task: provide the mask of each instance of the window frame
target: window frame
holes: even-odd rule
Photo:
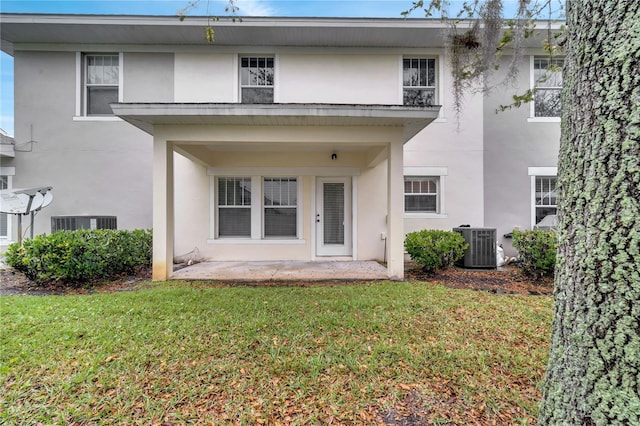
[[[92,56],[118,56],[118,97],[117,102],[123,102],[124,72],[124,56],[123,52],[96,52],[92,51],[90,52],[76,52],[76,103],[75,114],[73,118],[74,121],[121,121],[120,118],[112,114],[88,114],[87,91],[87,57]],[[112,84],[107,86],[116,87]]]
[[[283,240],[292,239],[298,239],[299,229],[298,211],[299,203],[299,195],[298,184],[299,180],[297,177],[273,176],[261,176],[262,186],[262,206],[261,210],[262,218],[262,225],[261,229],[262,233],[262,239],[285,239]],[[295,210],[295,235],[291,236],[285,236],[287,235],[279,236],[275,235],[271,236],[266,235],[267,229],[267,209],[291,209]],[[267,205],[265,201],[266,197],[265,185],[267,180],[275,180],[279,179],[281,184],[283,180],[295,182],[296,201],[295,205]]]
[[[266,89],[270,88],[272,92],[272,100],[269,102],[264,102],[264,104],[272,104],[276,102],[277,55],[253,55],[249,54],[245,55],[243,54],[238,56],[238,78],[239,98],[239,102],[243,104],[254,104],[257,102],[244,102],[243,97],[243,93],[244,89]],[[245,68],[243,65],[243,60],[249,60],[249,68],[252,68],[250,63],[252,59],[259,61],[262,59],[266,62],[264,69],[272,68],[271,84],[247,84],[243,82],[243,71]],[[272,67],[266,66],[270,60],[272,63]],[[258,68],[260,68],[258,62]]]
[[[220,235],[220,209],[248,209],[251,218],[253,199],[255,195],[252,191],[254,185],[253,184],[251,176],[218,176],[215,180],[216,189],[215,194],[216,194],[215,203],[216,228],[215,233],[217,239],[236,239],[251,238],[253,225],[251,219],[249,223],[248,235]],[[227,204],[221,205],[220,200],[220,180],[226,180],[237,179],[248,180],[251,196],[248,204],[235,204],[229,205]]]
[[[406,213],[414,213],[439,214],[439,176],[404,176],[404,208]],[[407,205],[408,198],[415,197],[426,197],[433,198],[435,206],[433,210],[419,209],[421,210],[408,210]],[[410,182],[414,190],[417,184],[418,188],[418,192],[407,192],[407,182]],[[427,192],[422,192],[422,182],[428,182]],[[431,182],[435,188],[434,187],[434,192],[430,192]]]
[[[302,214],[303,216],[303,179],[300,174],[288,173],[286,169],[279,170],[253,170],[242,168],[236,170],[230,169],[207,171],[210,178],[210,234],[207,242],[211,244],[244,244],[272,244],[304,244]],[[234,237],[219,236],[218,193],[218,178],[243,177],[251,179],[251,236]],[[265,225],[264,220],[264,178],[284,178],[296,180],[296,237],[265,237],[264,232]]]
[[[537,121],[542,122],[559,122],[561,118],[560,115],[556,116],[536,116],[536,101],[535,97],[537,91],[556,91],[560,92],[562,90],[562,86],[551,86],[541,85],[536,79],[536,61],[546,60],[547,62],[546,69],[548,69],[552,62],[562,61],[562,66],[564,66],[565,57],[553,57],[537,55],[530,55],[530,88],[533,93],[533,99],[530,103],[530,116],[528,121],[533,122]]]
[[[430,55],[402,55],[400,62],[400,78],[402,87],[401,94],[401,104],[404,106],[435,106],[439,104],[440,95],[439,90],[440,63],[438,56]],[[410,61],[417,60],[426,60],[428,65],[429,61],[433,61],[433,66],[431,70],[427,65],[427,71],[426,83],[428,83],[429,78],[429,73],[432,69],[433,75],[433,85],[405,85],[405,61]],[[422,105],[410,104],[405,102],[405,92],[408,90],[433,90],[433,103],[430,105]]]
[[[403,208],[405,218],[418,218],[422,219],[426,218],[439,219],[447,218],[446,203],[445,192],[446,194],[446,178],[448,175],[448,167],[429,167],[405,167],[403,179]],[[406,192],[404,192],[404,186],[405,178],[417,177],[432,178],[436,179],[436,212],[422,211],[406,211]]]
[[[530,188],[530,203],[531,207],[530,214],[530,229],[534,229],[537,225],[536,219],[537,215],[537,210],[540,208],[555,208],[557,213],[558,206],[557,185],[557,167],[528,167],[528,173],[531,179]],[[538,198],[537,195],[537,180],[540,178],[551,178],[555,179],[556,204],[537,205]]]

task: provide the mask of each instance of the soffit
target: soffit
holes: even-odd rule
[[[153,135],[155,125],[210,125],[233,126],[382,126],[403,127],[405,143],[438,117],[440,106],[428,107],[408,107],[397,105],[340,105],[318,104],[218,104],[132,103],[119,103],[111,105],[115,115],[146,132]]]
[[[315,47],[371,47],[394,48],[434,48],[444,46],[446,24],[436,19],[358,18],[329,18],[243,17],[241,21],[224,18],[211,23],[215,31],[215,46],[282,46]],[[2,40],[2,50],[12,55],[14,44],[39,44],[132,45],[208,45],[204,36],[204,28],[210,23],[205,17],[187,17],[183,22],[176,16],[70,15],[56,15],[0,14],[0,32]],[[537,39],[532,46],[540,45]]]

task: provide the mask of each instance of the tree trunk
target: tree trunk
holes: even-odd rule
[[[567,0],[567,55],[564,69],[562,131],[559,164],[559,249],[556,270],[555,308],[549,361],[540,414],[540,425],[640,425],[640,0]]]

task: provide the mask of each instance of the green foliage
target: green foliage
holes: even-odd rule
[[[520,266],[524,273],[530,276],[537,278],[553,275],[556,261],[557,241],[556,233],[552,231],[531,230],[527,231],[513,231],[513,241],[514,247],[518,250],[520,257]]]
[[[24,273],[28,279],[36,282],[57,281],[68,283],[76,283],[115,277],[120,274],[133,272],[136,268],[150,265],[152,252],[152,235],[150,230],[129,230],[93,230],[61,231],[46,235],[42,235],[23,241],[22,244],[14,243],[9,246],[6,253],[6,263]]]
[[[413,261],[422,267],[425,272],[435,272],[436,269],[450,266],[463,257],[468,245],[459,233],[450,231],[434,230],[423,230],[409,233],[408,233],[405,240],[405,248]]]

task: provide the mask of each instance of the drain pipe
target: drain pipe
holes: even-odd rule
[[[386,265],[386,258],[387,240],[386,233],[382,232],[380,236],[384,243],[383,261]]]

